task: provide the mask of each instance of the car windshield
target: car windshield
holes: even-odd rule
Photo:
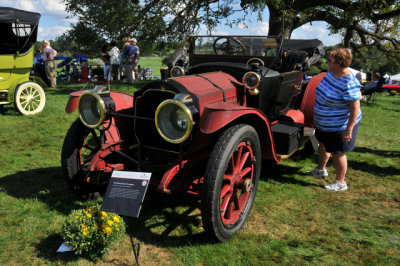
[[[274,37],[264,36],[197,36],[192,39],[193,50],[194,54],[203,55],[228,55],[233,56],[237,55],[248,56],[252,56],[273,57],[277,55],[278,51],[279,43],[279,39]]]

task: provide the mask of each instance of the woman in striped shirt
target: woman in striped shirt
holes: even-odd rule
[[[319,162],[317,167],[309,173],[310,175],[324,177],[329,176],[325,167],[332,153],[336,175],[336,181],[324,188],[330,191],[338,191],[347,190],[347,185],[345,180],[347,169],[347,158],[345,153],[354,149],[357,130],[361,119],[360,100],[361,95],[360,90],[361,86],[359,82],[348,68],[352,59],[351,50],[342,48],[331,51],[328,59],[329,71],[315,90],[316,100],[314,108],[314,124],[316,128],[316,136],[319,142]]]

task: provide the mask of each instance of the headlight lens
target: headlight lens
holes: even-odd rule
[[[170,74],[171,77],[176,77],[185,76],[185,72],[183,68],[179,66],[175,66],[171,69]]]
[[[243,83],[246,88],[250,90],[254,90],[259,87],[260,81],[260,76],[258,73],[254,72],[248,72],[244,75],[243,79]]]
[[[87,92],[82,94],[79,98],[78,103],[78,108],[80,116],[80,119],[84,125],[90,128],[96,128],[101,125],[105,118],[106,113],[106,109],[104,101],[99,95],[91,92]]]
[[[156,111],[155,118],[156,127],[158,131],[162,138],[169,142],[174,143],[180,143],[186,140],[189,136],[192,130],[194,122],[192,114],[189,108],[185,104],[180,102],[176,100],[164,100],[158,107]]]

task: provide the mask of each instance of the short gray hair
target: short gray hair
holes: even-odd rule
[[[43,43],[46,44],[50,45],[49,41],[47,40],[43,40]]]

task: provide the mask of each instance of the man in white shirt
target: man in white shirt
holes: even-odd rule
[[[112,48],[109,53],[110,56],[111,68],[112,79],[115,80],[119,80],[118,69],[119,71],[120,63],[119,59],[120,53],[120,52],[118,48],[116,47],[116,43],[114,40],[111,44]]]
[[[57,51],[53,49],[50,45],[49,41],[45,40],[43,40],[43,54],[42,58],[45,63],[45,69],[47,77],[50,83],[50,88],[55,88],[56,86],[55,66],[54,62],[54,58],[57,54]]]

